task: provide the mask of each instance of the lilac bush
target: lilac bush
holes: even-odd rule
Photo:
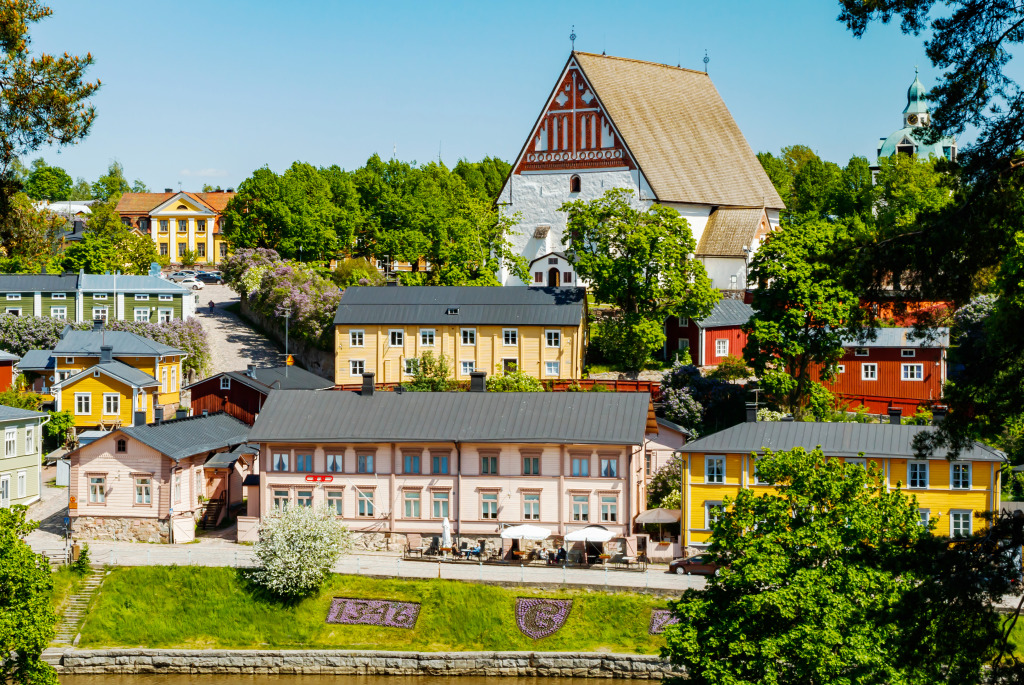
[[[671,611],[666,609],[653,609],[649,626],[649,634],[655,635],[662,634],[667,626],[680,623],[679,618],[673,615]]]
[[[331,623],[353,625],[373,625],[409,629],[414,628],[418,618],[421,605],[416,602],[406,602],[386,600],[376,600],[349,598],[333,598],[326,622]]]
[[[303,263],[286,261],[265,270],[258,287],[247,295],[250,307],[271,319],[281,319],[286,312],[290,313],[290,329],[292,334],[316,344],[322,344],[330,338],[333,331],[333,320],[342,292],[333,282],[325,278]]]
[[[52,349],[59,341],[62,330],[69,325],[73,328],[82,329],[88,328],[88,324],[78,324],[51,318],[24,316],[18,316],[3,314],[0,318],[0,349],[22,356],[30,349]]]
[[[693,435],[691,439],[695,439],[699,436],[697,430],[703,419],[704,408],[693,396],[691,389],[687,387],[680,388],[669,388],[662,390],[666,418],[690,430]]]
[[[570,613],[573,604],[573,600],[561,599],[516,598],[516,618],[517,624],[522,633],[535,640],[539,640],[556,632],[563,626]]]
[[[255,279],[255,285],[246,289],[245,285],[252,285],[252,279],[245,276],[254,270],[260,270],[277,265],[282,261],[280,255],[274,249],[258,248],[244,248],[236,251],[226,259],[221,262],[220,267],[225,283],[234,290],[242,294],[253,291],[259,283],[259,279]]]

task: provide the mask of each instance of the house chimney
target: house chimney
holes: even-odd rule
[[[172,193],[174,192],[172,188],[165,188],[165,193]]]
[[[179,407],[176,409],[175,418],[178,419],[185,418],[189,415],[189,411],[187,408]]]
[[[202,412],[202,416],[204,416],[204,417],[209,415],[209,410],[205,409],[203,409]]]
[[[154,424],[158,425],[162,424],[164,417],[164,410],[162,406],[154,406]],[[154,397],[155,400],[155,394]]]
[[[363,382],[362,380],[361,396],[372,396],[374,393],[374,372],[365,372],[362,374]]]
[[[102,345],[100,349],[100,364],[111,363],[113,360],[112,355],[113,349],[113,345]]]
[[[97,318],[93,320],[93,331],[99,331],[103,330],[104,326],[104,322],[102,318]]]
[[[792,422],[796,419],[790,414],[783,416],[781,419],[782,422]]]
[[[888,412],[889,423],[892,425],[901,425],[901,421],[902,409],[895,407],[889,407]]]
[[[933,425],[939,425],[945,420],[947,412],[947,407],[943,405],[934,405],[932,409],[933,420],[932,421]]]
[[[136,411],[134,414],[134,419],[133,426],[142,426],[146,424],[146,411]]]
[[[469,392],[486,392],[486,372],[482,371],[474,371],[470,373],[470,383]]]
[[[753,402],[747,402],[746,405],[745,422],[757,422],[757,403]]]
[[[254,379],[256,378],[255,374],[255,370],[256,366],[254,363],[248,363],[247,368],[246,375],[250,378]]]

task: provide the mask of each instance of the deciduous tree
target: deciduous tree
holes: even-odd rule
[[[567,257],[579,276],[590,283],[590,290],[598,302],[614,305],[619,312],[602,325],[602,337],[614,338],[623,363],[634,369],[640,368],[664,342],[663,323],[669,315],[699,319],[708,315],[719,298],[701,263],[692,258],[696,244],[687,221],[674,210],[657,204],[645,209],[638,205],[631,191],[614,189],[591,201],[577,200],[563,204],[559,210],[567,213],[567,227],[563,239]]]
[[[46,164],[41,157],[33,162],[32,169],[27,178],[24,185],[26,194],[33,199],[54,201],[65,200],[69,198],[72,187],[72,179],[63,168]]]
[[[132,188],[125,177],[123,167],[119,161],[114,160],[109,165],[106,173],[100,176],[91,186],[91,190],[94,198],[104,202],[118,197],[127,192],[132,192]]]

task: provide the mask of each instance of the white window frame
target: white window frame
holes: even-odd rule
[[[82,393],[74,392],[75,402],[75,415],[80,416],[87,416],[92,414],[91,405],[92,394],[86,392]],[[84,411],[80,408],[84,402],[85,407]]]
[[[466,376],[475,371],[475,360],[467,360],[465,361],[460,361],[460,365],[461,375]]]
[[[496,520],[498,517],[498,492],[481,492],[481,518],[485,520]]]
[[[93,293],[92,298],[93,296],[93,300],[108,300],[108,295],[105,293]]]
[[[404,375],[412,376],[418,371],[419,359],[417,358],[404,358],[403,371]]]
[[[67,306],[50,306],[50,318],[60,320],[67,320]]]
[[[560,376],[560,361],[545,361],[545,376]]]
[[[65,363],[68,364],[74,364],[75,362],[75,358],[73,357],[65,357]]]
[[[27,497],[27,471],[18,471],[16,474],[16,480],[17,486],[16,490],[17,494],[16,495],[19,499]]]
[[[106,475],[88,475],[88,482],[89,488],[88,495],[90,504],[105,504],[106,486]]]
[[[133,320],[137,322],[144,322],[148,323],[150,320],[150,315],[151,311],[149,307],[135,307],[133,310]]]
[[[877,363],[861,363],[861,380],[870,381],[878,381],[878,367]],[[868,371],[870,368],[870,376]]]
[[[549,330],[545,330],[545,348],[561,349],[561,331],[548,329]]]
[[[2,474],[0,477],[0,508],[5,508],[10,506],[11,493],[10,488],[10,474]]]
[[[20,293],[6,293],[6,301],[19,301],[23,298]]]
[[[35,452],[35,426],[26,426],[25,431],[25,452],[28,456]]]
[[[408,519],[422,519],[422,491],[418,490],[403,490],[402,496],[403,508],[403,518]]]
[[[361,359],[353,359],[349,360],[350,370],[350,377],[362,377],[362,373],[365,372],[365,360]],[[358,364],[358,370],[356,369]]]
[[[523,520],[536,521],[540,520],[540,512],[541,506],[540,497],[540,493],[536,492],[525,492],[522,497],[523,515]]]
[[[17,456],[17,428],[6,428],[5,430],[4,453],[5,457],[12,457]]]
[[[138,294],[138,293],[134,295],[134,300],[137,301],[147,301],[151,298],[149,294]]]
[[[364,329],[349,329],[349,348],[363,348],[365,345],[365,333]]]
[[[901,364],[901,380],[919,382],[923,381],[923,364],[919,363],[913,364]],[[915,370],[917,377],[908,377],[908,371],[912,376]]]
[[[430,329],[420,329],[419,333],[420,337],[420,345],[423,347],[435,347],[435,336],[436,334],[435,329]]]
[[[22,314],[22,307],[6,307],[6,314],[18,316],[20,317]]]
[[[389,329],[388,343],[390,347],[404,347],[404,330],[400,329]]]
[[[583,494],[573,494],[571,503],[572,507],[571,516],[573,522],[589,522],[589,507],[590,499],[589,495]]]
[[[927,527],[930,523],[930,509],[922,508],[918,510],[919,520],[919,524],[923,527]]]
[[[859,348],[855,348],[854,353],[854,357],[869,357],[869,348],[860,347]]]
[[[901,358],[916,358],[916,349],[901,349]]]
[[[431,519],[442,519],[449,516],[451,501],[451,495],[450,491],[445,490],[441,491],[431,491]]]
[[[858,465],[867,470],[868,466],[867,463],[867,459],[862,457],[855,458],[846,458],[844,462],[848,465]]]
[[[705,483],[712,484],[725,484],[726,460],[725,455],[705,455]],[[721,472],[716,475],[716,479],[712,480],[711,467],[713,461],[717,462],[721,462]]]
[[[220,377],[220,386],[219,386],[221,390],[229,390],[231,387],[231,378],[225,375]]]
[[[600,513],[601,523],[618,523],[619,498],[617,495],[605,494],[599,495],[600,501]]]
[[[930,481],[929,464],[927,460],[909,460],[907,474],[908,488],[913,489],[927,489]],[[912,467],[923,467],[923,485],[919,484],[915,485],[915,480],[912,474]]]
[[[120,416],[120,395],[117,393],[103,393],[103,416]],[[114,406],[114,410],[110,412],[109,408],[112,403]]]
[[[67,299],[66,294],[67,293],[51,293],[51,299],[56,300],[65,300]]]
[[[502,342],[503,346],[518,346],[518,329],[514,328],[504,328],[502,332]]]
[[[724,357],[729,355],[729,338],[715,338],[715,357]]]
[[[958,510],[954,509],[949,511],[950,525],[950,537],[958,537],[958,528],[962,530],[962,526],[957,525],[958,520],[962,522],[966,518],[966,537],[972,534],[973,530],[973,510]]]
[[[109,306],[94,306],[92,309],[92,320],[94,321],[100,319],[106,322],[109,320]]]
[[[152,479],[148,476],[138,476],[134,478],[134,495],[135,505],[143,506],[152,505]]]
[[[370,489],[356,489],[357,509],[357,517],[364,518],[373,518],[375,515],[375,491]]]
[[[704,524],[704,530],[711,530],[714,521],[713,520],[714,517],[711,510],[715,507],[723,507],[723,501],[705,501],[704,503],[704,511],[705,515]],[[719,514],[717,518],[720,518],[721,514]]]
[[[476,328],[461,328],[460,333],[460,340],[461,346],[475,346],[477,338],[476,335]]]
[[[174,312],[173,309],[167,308],[158,308],[158,323],[167,323],[173,320],[174,316]]]
[[[950,465],[950,490],[963,490],[970,491],[971,489],[972,477],[972,464],[969,462],[952,462]],[[966,487],[959,487],[956,485],[957,481],[956,474],[959,466],[966,467]]]
[[[158,301],[173,301],[173,295],[167,294],[159,294],[158,299]]]
[[[845,371],[845,365],[841,364],[837,365],[837,373],[841,374],[846,372]]]

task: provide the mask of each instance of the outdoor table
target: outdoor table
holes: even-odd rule
[[[623,556],[617,563],[618,566],[623,566],[628,569],[632,565],[636,563],[635,557],[627,556]]]

